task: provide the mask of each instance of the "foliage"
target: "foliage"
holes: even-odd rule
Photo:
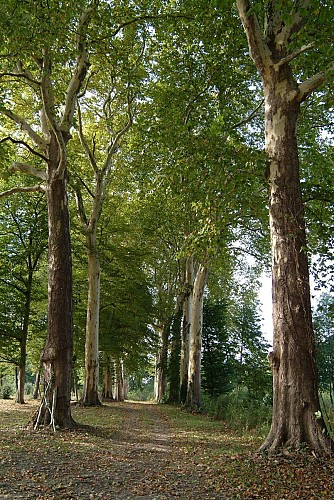
[[[334,327],[333,323],[334,315],[334,306],[333,297],[327,293],[323,293],[320,298],[313,316],[314,320],[314,325],[316,340],[317,365],[318,369],[319,385],[320,390],[329,394],[333,406],[334,402]]]
[[[203,345],[202,356],[202,371],[203,369],[202,383],[204,391],[213,398],[229,391],[233,386],[233,382],[234,378],[233,374],[234,362],[233,352],[229,343],[229,333],[227,327],[227,305],[221,302],[211,302],[207,299],[204,304],[202,338]]]

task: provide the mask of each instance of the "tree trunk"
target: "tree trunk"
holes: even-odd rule
[[[237,6],[245,29],[252,58],[261,74],[265,99],[265,126],[269,189],[269,210],[272,258],[273,314],[273,351],[270,355],[274,389],[272,426],[268,436],[260,450],[275,451],[287,446],[297,450],[305,443],[318,453],[329,453],[332,445],[325,428],[323,419],[316,416],[320,410],[315,357],[315,345],[311,314],[309,277],[303,204],[301,192],[296,127],[301,101],[324,80],[321,75],[299,85],[294,79],[288,62],[298,56],[298,50],[291,59],[290,35],[302,27],[304,13],[297,12],[288,20],[282,20],[278,2],[271,2],[266,16],[265,39],[262,34],[256,15],[251,10],[251,2],[247,0],[237,0]]]
[[[103,379],[102,396],[103,400],[107,400],[110,401],[114,400],[112,391],[113,381],[114,376],[111,363],[111,357],[108,353],[104,352],[103,353]]]
[[[188,257],[186,261],[184,288],[183,314],[182,318],[181,343],[180,370],[180,402],[185,403],[187,395],[188,379],[189,352],[190,332],[192,301],[192,297],[194,278],[193,257]]]
[[[33,277],[33,270],[29,268],[29,274],[26,287],[26,291],[25,296],[26,296],[24,308],[24,314],[22,330],[20,342],[20,350],[19,373],[18,379],[17,398],[17,403],[24,404],[25,383],[26,361],[27,354],[26,350],[30,315],[31,298],[31,294]]]
[[[120,401],[120,402],[124,401],[125,397],[124,373],[124,371],[123,363],[121,360],[117,359],[115,362],[115,401]]]
[[[274,450],[283,446],[297,448],[304,442],[309,444],[315,450],[322,450],[327,447],[326,439],[323,434],[323,422],[314,416],[319,409],[314,337],[312,326],[308,262],[306,248],[306,240],[303,205],[300,184],[298,153],[296,135],[296,125],[299,112],[299,103],[295,99],[288,101],[284,95],[283,101],[277,91],[281,84],[285,87],[287,94],[295,95],[295,86],[281,70],[272,74],[271,81],[265,85],[266,107],[266,147],[269,163],[269,183],[270,187],[269,206],[272,255],[273,317],[274,338],[271,359],[274,392],[272,429],[261,449]]]
[[[39,395],[40,382],[41,374],[41,370],[40,368],[36,374],[35,379],[34,391],[33,394],[33,399],[38,399]]]
[[[168,403],[173,404],[180,402],[180,362],[181,340],[181,331],[182,309],[182,305],[183,295],[178,297],[177,302],[176,310],[173,319],[171,330],[172,337],[171,340],[171,348],[169,364],[168,370],[169,374],[169,390]]]
[[[97,406],[101,405],[98,392],[99,376],[99,318],[100,296],[100,263],[97,251],[96,238],[94,233],[87,237],[88,259],[88,296],[87,311],[86,332],[85,355],[85,384],[83,396],[80,402],[81,405],[90,406]]]
[[[25,382],[26,360],[26,338],[20,340],[20,360],[18,378],[17,397],[16,402],[20,404],[24,404],[25,402],[24,396],[25,394]]]
[[[165,322],[159,329],[160,344],[159,351],[157,357],[156,363],[155,382],[155,400],[160,403],[164,401],[166,396],[167,382],[167,365],[168,351],[169,329],[169,323]]]
[[[188,380],[187,394],[186,403],[187,407],[197,409],[201,408],[201,380],[200,376],[201,368],[202,327],[203,319],[203,295],[208,273],[208,269],[206,265],[200,264],[197,271],[194,283],[192,305],[192,310],[190,328],[190,342],[189,357]]]
[[[35,425],[41,423],[48,425],[51,421],[50,407],[52,407],[55,427],[72,427],[74,422],[71,416],[70,402],[71,398],[71,378],[73,349],[72,314],[72,268],[69,215],[66,185],[66,176],[54,176],[59,161],[50,161],[48,179],[46,185],[46,189],[48,212],[49,238],[48,249],[48,265],[49,269],[48,284],[48,334],[46,344],[41,357],[44,367],[44,383],[48,390],[45,394],[48,405],[42,405],[40,414],[35,417]],[[56,141],[54,137],[50,147],[50,158],[59,157],[51,147],[57,148]]]

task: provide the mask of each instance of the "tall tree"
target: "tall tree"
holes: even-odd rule
[[[28,161],[21,158],[11,166],[11,171],[29,174],[37,177],[42,184],[28,188],[15,187],[11,192],[39,190],[45,192],[47,201],[49,234],[48,247],[49,268],[48,335],[42,358],[48,390],[46,396],[48,403],[43,406],[38,417],[39,422],[50,423],[52,413],[54,426],[69,427],[73,425],[70,408],[71,384],[71,372],[73,349],[72,310],[72,274],[69,217],[67,198],[67,144],[71,137],[71,130],[77,96],[84,84],[89,64],[87,41],[89,25],[98,3],[94,0],[87,5],[79,1],[71,7],[54,1],[43,4],[9,2],[0,20],[2,32],[6,42],[6,52],[1,61],[1,87],[6,98],[1,100],[0,111],[13,125],[13,133],[8,135],[7,140],[25,150],[29,157]],[[35,122],[39,111],[40,123]]]
[[[102,121],[97,111],[100,107],[101,94],[99,94],[98,103],[94,107],[90,97],[90,114],[95,111],[99,118],[92,133],[93,137],[88,140],[84,128],[81,110],[78,105],[78,130],[80,142],[93,173],[92,187],[88,187],[86,182],[77,174],[79,179],[74,188],[76,196],[78,212],[85,236],[88,265],[88,290],[85,357],[85,379],[84,392],[80,404],[91,406],[100,404],[98,392],[99,368],[99,322],[100,300],[100,273],[101,275],[99,251],[98,228],[104,201],[110,181],[110,177],[113,166],[113,157],[120,146],[121,139],[130,127],[132,123],[131,103],[132,99],[130,90],[128,88],[125,119],[123,124],[119,124],[120,118],[115,109],[115,104],[111,105],[111,95],[116,89],[111,85],[103,104],[105,133],[108,137],[106,148],[107,153],[104,158],[100,151],[104,144],[100,134],[101,145],[97,139],[98,122]],[[82,186],[88,191],[89,199],[85,205]],[[113,113],[117,118],[119,129],[115,132]],[[87,122],[88,128],[92,129],[93,117]]]
[[[0,336],[13,336],[19,342],[17,403],[24,403],[24,394],[28,336],[31,316],[32,302],[33,297],[38,298],[35,276],[42,257],[47,245],[46,209],[44,196],[40,194],[35,196],[21,195],[19,202],[17,195],[5,201],[0,228],[0,234],[2,250],[2,255],[0,267],[0,281],[7,289],[7,293],[2,294],[7,298],[3,301],[3,315],[2,324],[3,332],[0,332]],[[8,321],[7,316],[11,318],[11,327],[7,330]]]
[[[268,436],[260,449],[272,451],[287,446],[297,449],[304,442],[317,452],[329,453],[333,445],[326,432],[323,420],[315,417],[320,408],[318,397],[314,339],[311,316],[310,293],[303,202],[301,194],[297,134],[297,125],[301,104],[326,80],[327,74],[325,70],[313,73],[314,67],[306,66],[306,72],[298,63],[298,58],[304,62],[306,52],[316,46],[307,27],[316,16],[325,19],[333,9],[325,2],[312,3],[307,0],[300,2],[284,2],[280,0],[253,2],[246,0],[237,0],[236,4],[246,33],[251,56],[261,76],[265,102],[265,140],[268,166],[267,175],[269,186],[269,208],[272,254],[273,311],[274,337],[271,363],[273,372],[274,402],[272,426]],[[265,12],[263,33],[260,27],[261,8]]]

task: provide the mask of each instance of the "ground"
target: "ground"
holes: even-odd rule
[[[21,406],[12,401],[0,400],[0,499],[38,499],[42,500],[75,499],[93,500],[122,499],[228,499],[334,499],[333,483],[334,459],[319,459],[306,452],[297,456],[288,454],[271,458],[253,453],[262,441],[248,433],[242,436],[227,429],[222,423],[200,415],[191,415],[173,406],[137,403],[111,403],[98,408],[73,408],[73,416],[83,427],[73,431],[58,431],[54,433],[51,429],[35,431],[23,427],[36,407],[36,401]]]

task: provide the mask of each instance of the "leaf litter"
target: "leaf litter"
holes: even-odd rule
[[[319,459],[307,453],[291,454],[269,457],[254,453],[261,441],[256,437],[240,435],[226,428],[223,422],[219,422],[202,415],[188,414],[173,406],[127,402],[123,403],[109,403],[97,408],[73,407],[73,416],[80,425],[78,429],[53,433],[50,429],[34,431],[24,427],[36,403],[17,405],[14,401],[0,400],[0,499],[31,499],[40,500],[85,499],[89,500],[128,499],[234,499],[334,499],[334,458]]]

